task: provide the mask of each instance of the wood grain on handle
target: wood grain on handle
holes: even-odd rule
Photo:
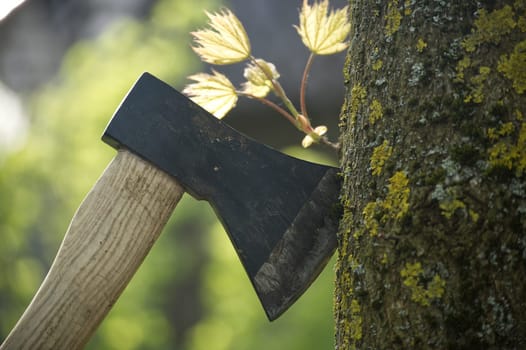
[[[78,349],[84,346],[113,305],[142,262],[159,235],[183,193],[182,189],[173,178],[128,151],[122,150],[116,156],[79,207],[73,218],[49,272],[30,305],[0,348],[1,350],[12,349]]]

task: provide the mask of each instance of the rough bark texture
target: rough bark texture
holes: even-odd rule
[[[378,1],[350,0],[350,14],[352,22],[351,43],[345,69],[347,94],[342,113],[342,171],[344,176],[343,203],[345,209],[340,231],[335,308],[337,349],[526,349],[526,0],[466,1],[412,0]]]

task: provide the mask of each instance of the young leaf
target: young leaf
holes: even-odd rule
[[[249,63],[244,71],[244,77],[248,80],[243,85],[243,93],[261,98],[266,97],[269,92],[273,89],[273,80],[277,80],[280,76],[276,68],[273,64],[262,59],[256,59],[255,62]]]
[[[336,11],[332,10],[328,13],[329,2],[326,0],[318,3],[314,3],[311,7],[308,3],[308,0],[304,0],[299,19],[299,26],[295,26],[305,46],[313,53],[319,55],[327,55],[336,53],[342,51],[348,47],[348,43],[345,42],[350,30],[350,23],[348,19],[348,6]]]
[[[196,74],[188,77],[188,79],[195,81],[184,88],[183,93],[187,95],[196,103],[219,119],[223,118],[236,104],[238,98],[236,92],[235,88],[228,78],[224,75],[214,70],[213,71],[213,75],[202,73]]]
[[[317,126],[313,131],[305,136],[302,141],[302,145],[304,148],[308,148],[310,146],[315,142],[319,142],[320,139],[327,131],[328,130],[326,126],[320,125],[322,126]]]
[[[196,31],[191,33],[197,45],[193,47],[194,51],[200,56],[203,61],[213,64],[222,65],[234,63],[242,61],[246,59],[250,56],[250,43],[245,30],[242,24],[239,20],[229,9],[226,9],[218,13],[206,13],[209,19],[210,28]]]

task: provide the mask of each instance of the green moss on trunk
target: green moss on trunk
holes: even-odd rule
[[[342,170],[344,181],[342,201],[345,211],[340,228],[335,299],[336,349],[505,349],[526,348],[526,46],[526,0],[466,2],[409,1],[401,0],[377,2],[351,0],[351,43],[344,72],[348,95],[342,111]]]

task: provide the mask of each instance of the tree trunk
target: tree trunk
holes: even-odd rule
[[[351,43],[344,73],[347,93],[342,113],[342,159],[344,216],[341,223],[335,301],[336,349],[526,349],[526,0],[491,1],[401,0],[379,1],[350,0]]]

